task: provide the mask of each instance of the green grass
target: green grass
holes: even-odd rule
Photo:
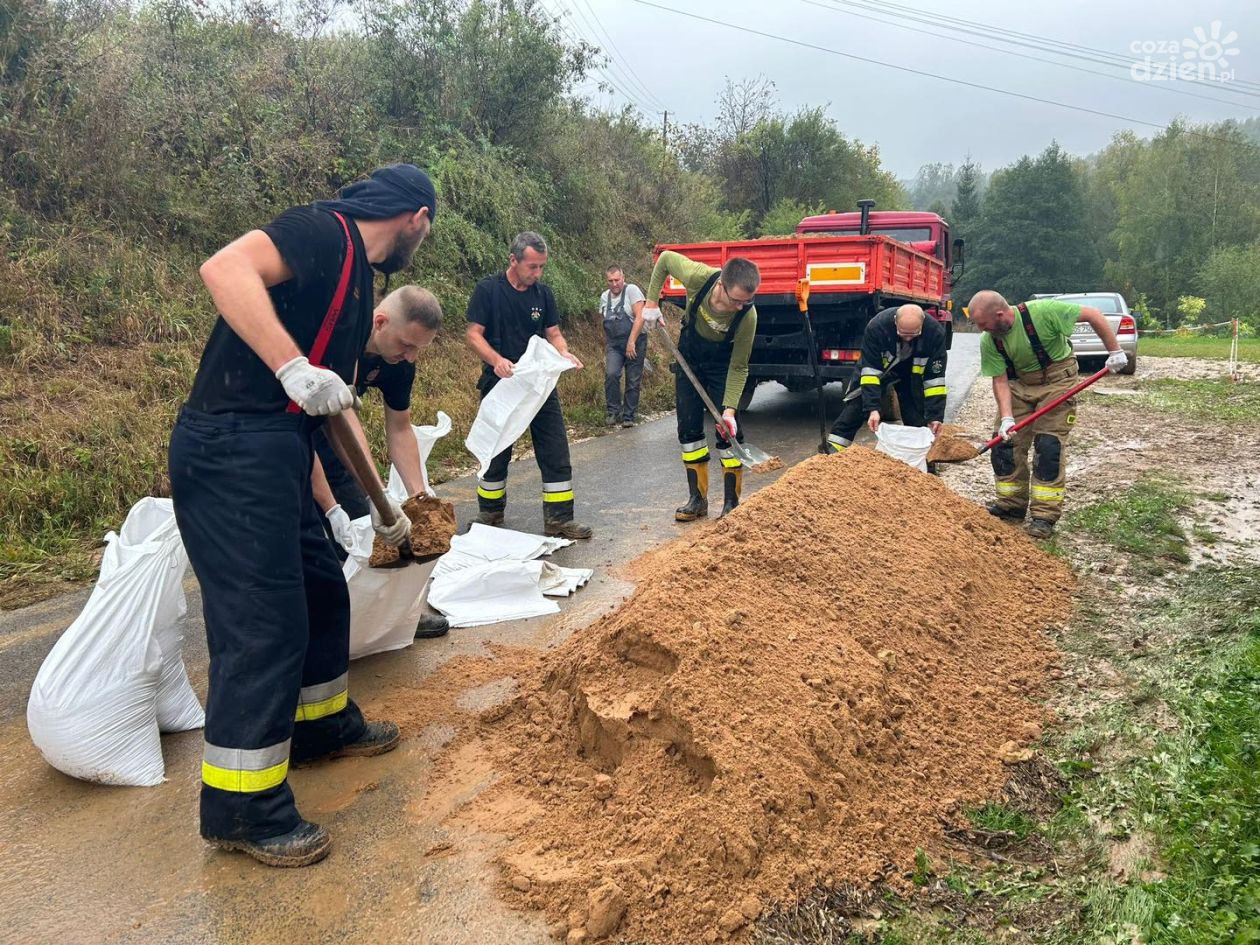
[[[1142,383],[1141,388],[1146,394],[1140,399],[1142,407],[1148,407],[1189,420],[1201,423],[1235,425],[1255,423],[1260,416],[1260,385],[1247,382],[1234,383],[1228,380],[1181,380],[1161,379]]]
[[[1217,359],[1228,359],[1232,339],[1217,337],[1194,335],[1171,335],[1167,336],[1142,336],[1139,342],[1139,357],[1187,357]],[[1239,360],[1260,363],[1260,338],[1242,338],[1239,342]]]
[[[1008,833],[1018,840],[1024,840],[1037,830],[1037,822],[1025,813],[1000,804],[991,804],[969,811],[968,818],[974,828],[996,833]]]
[[[1153,567],[1168,561],[1185,563],[1189,561],[1187,536],[1178,516],[1193,505],[1192,495],[1174,483],[1148,476],[1125,490],[1115,498],[1093,504],[1073,513],[1068,520],[1071,525],[1089,533]]]

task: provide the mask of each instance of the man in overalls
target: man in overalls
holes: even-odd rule
[[[659,297],[668,275],[686,287],[688,301],[678,343],[680,352],[700,380],[713,403],[720,406],[723,423],[715,426],[715,438],[723,471],[724,501],[720,518],[738,505],[742,489],[743,465],[732,449],[732,438],[742,443],[744,439],[736,417],[738,403],[748,376],[748,362],[756,331],[757,315],[753,300],[761,278],[755,263],[740,257],[731,257],[720,270],[671,251],[662,252],[655,265],[642,315],[645,324],[660,320]],[[675,511],[675,519],[683,523],[708,516],[709,454],[704,429],[705,405],[685,374],[675,364],[677,426],[689,491],[689,500]]]
[[[623,427],[634,426],[640,394],[641,379],[646,358],[647,337],[643,330],[641,312],[644,305],[644,295],[639,286],[626,282],[621,266],[612,265],[606,271],[607,290],[601,294],[599,302],[606,342],[605,394],[606,398],[606,425],[613,426],[620,422]],[[622,373],[625,377],[624,402],[622,396]]]

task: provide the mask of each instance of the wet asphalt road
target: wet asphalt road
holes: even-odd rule
[[[196,812],[200,732],[163,738],[168,781],[157,788],[109,788],[77,782],[47,767],[25,732],[25,707],[33,677],[54,641],[79,612],[89,593],[80,590],[20,611],[0,613],[0,748],[7,763],[0,770],[0,884],[0,941],[79,943],[249,943],[400,942],[538,945],[550,941],[540,916],[522,916],[505,909],[492,894],[492,841],[461,838],[458,855],[424,856],[446,841],[439,816],[423,807],[424,786],[447,730],[434,726],[390,755],[295,771],[291,777],[300,808],[335,834],[334,854],[309,870],[272,871],[240,856],[212,852],[197,837]],[[611,571],[684,530],[671,516],[686,495],[672,415],[572,445],[578,517],[595,526],[595,538],[557,552],[555,563],[596,568],[596,575],[555,617],[453,631],[448,638],[357,661],[352,667],[352,693],[369,714],[387,693],[414,688],[423,699],[423,678],[453,655],[484,652],[486,642],[542,647],[557,643],[617,603],[631,588]],[[791,394],[774,384],[760,387],[744,420],[747,439],[792,465],[817,451],[819,437],[814,394]],[[540,483],[536,465],[530,458],[510,468],[507,527],[541,532]],[[956,335],[950,359],[948,418],[953,416],[978,372],[978,335]],[[206,654],[199,596],[191,579],[184,654],[195,689],[204,697]],[[475,512],[475,480],[469,476],[438,487],[465,522]],[[749,474],[744,487],[753,492],[778,476]],[[829,417],[839,410],[840,387],[825,390]]]

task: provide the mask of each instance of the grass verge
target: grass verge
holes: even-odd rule
[[[1139,559],[1148,570],[1159,570],[1168,562],[1186,563],[1190,560],[1187,535],[1179,517],[1194,505],[1191,494],[1168,480],[1148,475],[1115,497],[1083,508],[1069,515],[1069,524],[1094,536]]]
[[[1232,340],[1228,337],[1174,336],[1150,336],[1141,338],[1139,345],[1139,357],[1188,357],[1227,360]],[[1260,362],[1260,338],[1241,338],[1239,342],[1239,359],[1245,361]]]

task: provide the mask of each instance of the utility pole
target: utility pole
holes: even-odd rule
[[[668,110],[663,111],[662,136],[662,161],[659,179],[659,200],[663,201],[668,154]]]

